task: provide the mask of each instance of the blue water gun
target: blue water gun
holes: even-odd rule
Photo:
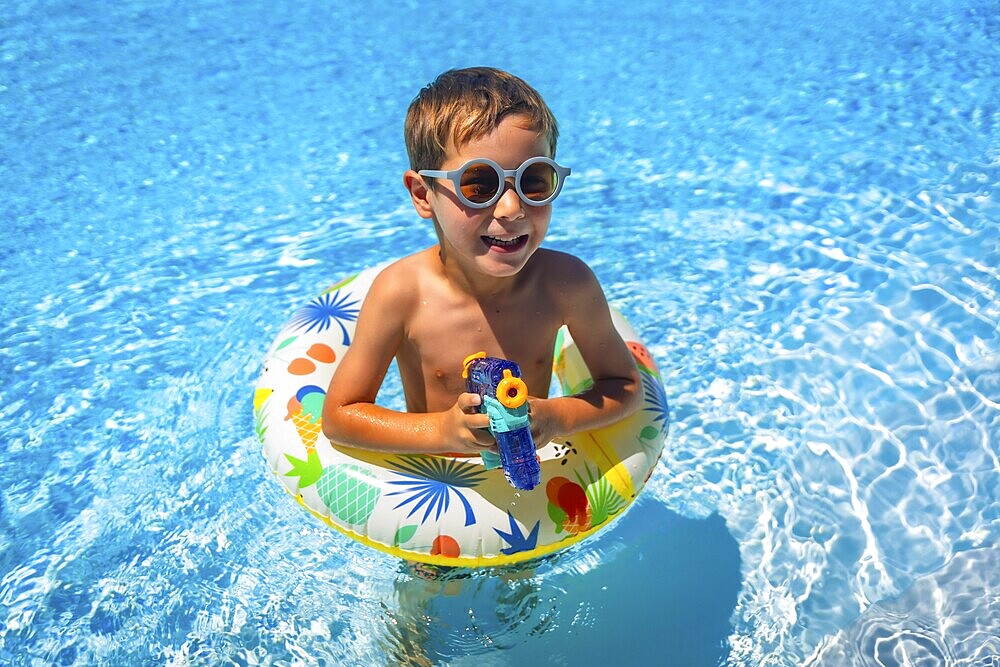
[[[499,457],[491,452],[484,452],[482,456],[487,469],[502,466],[507,480],[515,489],[530,490],[540,483],[540,466],[530,430],[527,405],[528,389],[521,377],[520,369],[516,363],[502,358],[488,357],[484,351],[466,357],[463,363],[463,376],[466,380],[467,392],[480,394],[482,401],[479,411],[488,415],[490,424],[489,430],[498,443]]]

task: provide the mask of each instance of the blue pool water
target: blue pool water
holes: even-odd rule
[[[0,17],[0,488],[0,662],[19,664],[216,664],[220,663],[455,664],[663,664],[692,665],[995,664],[1000,654],[1000,105],[1000,14],[993,0],[778,2],[504,3],[486,11],[469,3],[166,2],[77,3],[13,0]],[[521,74],[545,95],[562,124],[559,160],[575,170],[556,207],[548,244],[587,259],[663,368],[674,420],[667,452],[637,505],[608,532],[531,570],[432,582],[312,521],[268,476],[253,432],[250,395],[266,346],[296,305],[343,275],[432,243],[433,233],[403,198],[402,116],[415,91],[446,67],[492,64]],[[400,406],[394,385],[381,400]]]

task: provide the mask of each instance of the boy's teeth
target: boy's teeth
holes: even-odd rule
[[[486,236],[487,240],[492,243],[499,245],[506,246],[511,246],[517,244],[521,237],[520,236],[516,236],[509,239],[505,239],[491,236]]]

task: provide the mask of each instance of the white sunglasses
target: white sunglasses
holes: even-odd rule
[[[552,202],[559,194],[566,176],[571,173],[571,169],[559,165],[549,157],[538,156],[527,159],[515,170],[504,170],[497,162],[484,158],[473,158],[457,169],[448,171],[420,170],[419,175],[431,178],[444,178],[452,180],[457,195],[464,205],[476,209],[486,208],[496,203],[502,196],[507,178],[513,178],[515,191],[523,202],[531,206],[543,206]]]

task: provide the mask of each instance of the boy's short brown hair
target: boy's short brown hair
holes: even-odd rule
[[[482,67],[446,71],[421,90],[409,106],[404,127],[405,142],[411,170],[438,169],[444,162],[449,141],[459,147],[470,141],[484,136],[495,130],[506,117],[516,115],[526,117],[529,128],[548,136],[551,157],[555,157],[558,132],[556,119],[538,92],[520,78],[498,69]]]

